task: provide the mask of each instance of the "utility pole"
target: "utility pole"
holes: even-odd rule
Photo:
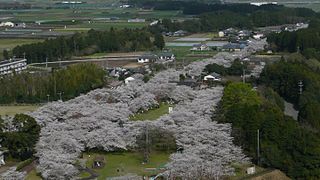
[[[146,125],[146,132],[145,133],[146,137],[144,138],[146,138],[145,145],[145,149],[144,156],[145,162],[146,164],[149,160],[149,136],[148,129],[148,125]]]
[[[257,165],[261,164],[260,163],[260,132],[258,128],[257,133]]]
[[[63,92],[59,91],[61,92],[57,93],[59,95],[59,99],[62,103],[62,96]]]
[[[302,81],[301,79],[298,83],[299,89],[299,95],[302,95],[303,90],[303,86],[304,86]]]

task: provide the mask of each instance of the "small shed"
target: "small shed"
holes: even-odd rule
[[[251,175],[256,173],[256,171],[255,167],[249,167],[248,169],[247,167],[246,173],[249,175]]]
[[[92,168],[98,169],[99,168],[103,168],[104,167],[106,163],[105,158],[104,156],[98,155],[100,156],[96,156],[94,159],[92,167],[93,166]]]

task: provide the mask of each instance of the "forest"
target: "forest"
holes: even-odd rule
[[[70,37],[58,37],[60,38],[46,40],[42,42],[25,45],[18,46],[13,49],[12,52],[13,55],[19,57],[26,57],[29,63],[35,63],[46,62],[46,57],[49,61],[53,61],[69,59],[73,56],[77,56],[88,55],[96,53],[105,52],[114,52],[121,51],[125,52],[132,51],[144,50],[148,50],[158,45],[163,45],[160,43],[150,41],[153,36],[148,30],[140,29],[127,29],[119,30],[111,28],[109,31],[101,31],[91,30],[86,33],[77,33]],[[154,39],[159,40],[159,37]]]
[[[58,100],[60,97],[60,93],[62,93],[61,96],[64,100],[70,99],[80,95],[81,93],[85,93],[93,89],[101,87],[104,85],[104,81],[105,73],[103,69],[94,64],[89,63],[85,64],[80,64],[69,66],[65,69],[58,70],[54,70],[52,74],[44,73],[31,74],[29,73],[18,74],[9,77],[0,79],[0,104],[23,103],[42,103],[47,102],[48,97],[50,101],[52,100]]]
[[[319,132],[320,124],[320,95],[319,91],[320,87],[320,77],[318,69],[312,69],[309,65],[305,63],[306,59],[303,60],[301,56],[300,59],[295,59],[283,60],[279,62],[269,65],[265,68],[261,76],[260,82],[272,88],[287,101],[293,103],[299,111],[299,121],[306,126]],[[301,81],[303,85],[302,94],[300,94],[298,83]]]
[[[278,34],[274,33],[269,35],[268,38],[268,42],[273,50],[278,51],[283,51],[290,52],[290,53],[299,51],[300,52],[309,59],[311,58],[315,58],[319,60],[320,60],[320,21],[318,20],[312,20],[309,28],[300,30],[296,32],[282,32]]]
[[[35,146],[39,138],[40,131],[40,127],[35,120],[35,119],[27,115],[22,114],[18,114],[11,119],[3,120],[0,115],[0,129],[1,147],[5,148],[8,152],[10,158],[13,158],[21,160],[25,160],[33,156],[35,152]]]
[[[221,106],[222,115],[219,121],[232,123],[232,132],[236,145],[242,146],[246,154],[253,158],[256,163],[261,166],[279,169],[283,171],[290,177],[294,179],[320,179],[320,174],[319,170],[320,166],[320,138],[318,134],[302,126],[297,122],[291,118],[283,114],[283,102],[280,96],[271,89],[264,87],[260,92],[254,91],[249,84],[239,83],[231,83],[225,88]],[[260,157],[257,156],[257,130],[260,130]]]
[[[250,28],[279,25],[289,24],[311,20],[319,17],[319,14],[309,9],[303,8],[289,8],[277,5],[269,5],[257,6],[246,4],[208,4],[196,2],[186,2],[176,1],[173,6],[171,1],[154,2],[155,9],[162,10],[182,10],[184,15],[192,15],[196,18],[180,22],[171,22],[171,20],[165,20],[157,26],[151,28],[152,31],[156,31],[156,27],[162,31],[175,31],[182,29],[191,32],[206,32],[222,30],[230,27],[237,28]]]

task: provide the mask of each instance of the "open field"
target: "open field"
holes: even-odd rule
[[[148,176],[156,174],[161,171],[160,169],[169,161],[169,157],[170,153],[164,152],[153,152],[150,154],[149,163],[143,164],[143,154],[136,152],[124,152],[122,153],[103,153],[105,154],[98,153],[85,153],[83,158],[87,160],[86,166],[91,169],[95,158],[95,157],[100,156],[104,156],[106,164],[103,168],[99,169],[93,169],[100,175],[97,180],[104,180],[108,177],[111,177],[125,175],[130,173],[139,175],[144,176],[144,175]],[[152,170],[148,170],[148,168],[152,168]],[[80,174],[84,176],[88,174]],[[89,155],[90,154],[90,158]]]
[[[17,106],[14,105],[10,106],[0,106],[0,116],[6,116],[4,115],[12,116],[16,114],[29,112],[32,111],[33,111],[40,107],[36,105],[28,105],[22,106],[24,105],[19,106],[19,105]]]
[[[34,43],[41,42],[44,40],[36,39],[13,39],[15,38],[11,39],[10,37],[10,39],[6,39],[0,38],[0,59],[3,59],[3,50],[11,50],[15,47],[19,45]]]
[[[28,173],[26,177],[26,180],[42,180],[42,178],[38,176],[36,170],[34,169]]]
[[[169,107],[170,105],[166,103],[161,103],[159,107],[145,112],[140,114],[136,114],[135,116],[131,116],[130,119],[131,120],[135,121],[140,120],[155,120],[159,118],[161,116],[169,113]]]

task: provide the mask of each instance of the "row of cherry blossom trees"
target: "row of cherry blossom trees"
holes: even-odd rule
[[[237,57],[227,54],[233,58],[228,59],[220,52],[215,58],[193,63],[181,71],[171,69],[158,73],[147,83],[142,82],[142,78],[138,78],[133,82],[115,89],[98,89],[66,102],[53,102],[39,109],[31,114],[42,127],[40,139],[36,147],[39,164],[37,169],[45,179],[73,179],[79,172],[74,164],[82,152],[87,149],[96,148],[108,151],[128,150],[137,147],[136,139],[144,130],[146,126],[164,129],[174,135],[178,146],[183,147],[184,151],[172,154],[163,175],[169,178],[180,177],[184,179],[194,179],[200,177],[211,179],[226,175],[232,175],[234,170],[230,165],[234,162],[246,162],[250,160],[244,156],[240,147],[235,146],[232,141],[230,124],[220,124],[211,120],[215,107],[222,97],[223,87],[215,87],[211,89],[197,90],[184,86],[178,86],[175,82],[179,81],[179,74],[185,73],[202,72],[206,64],[216,61],[232,61]],[[147,110],[158,105],[159,101],[172,100],[177,104],[172,113],[161,117],[155,121],[129,121],[129,116],[141,111]],[[241,52],[244,54],[251,49]]]

